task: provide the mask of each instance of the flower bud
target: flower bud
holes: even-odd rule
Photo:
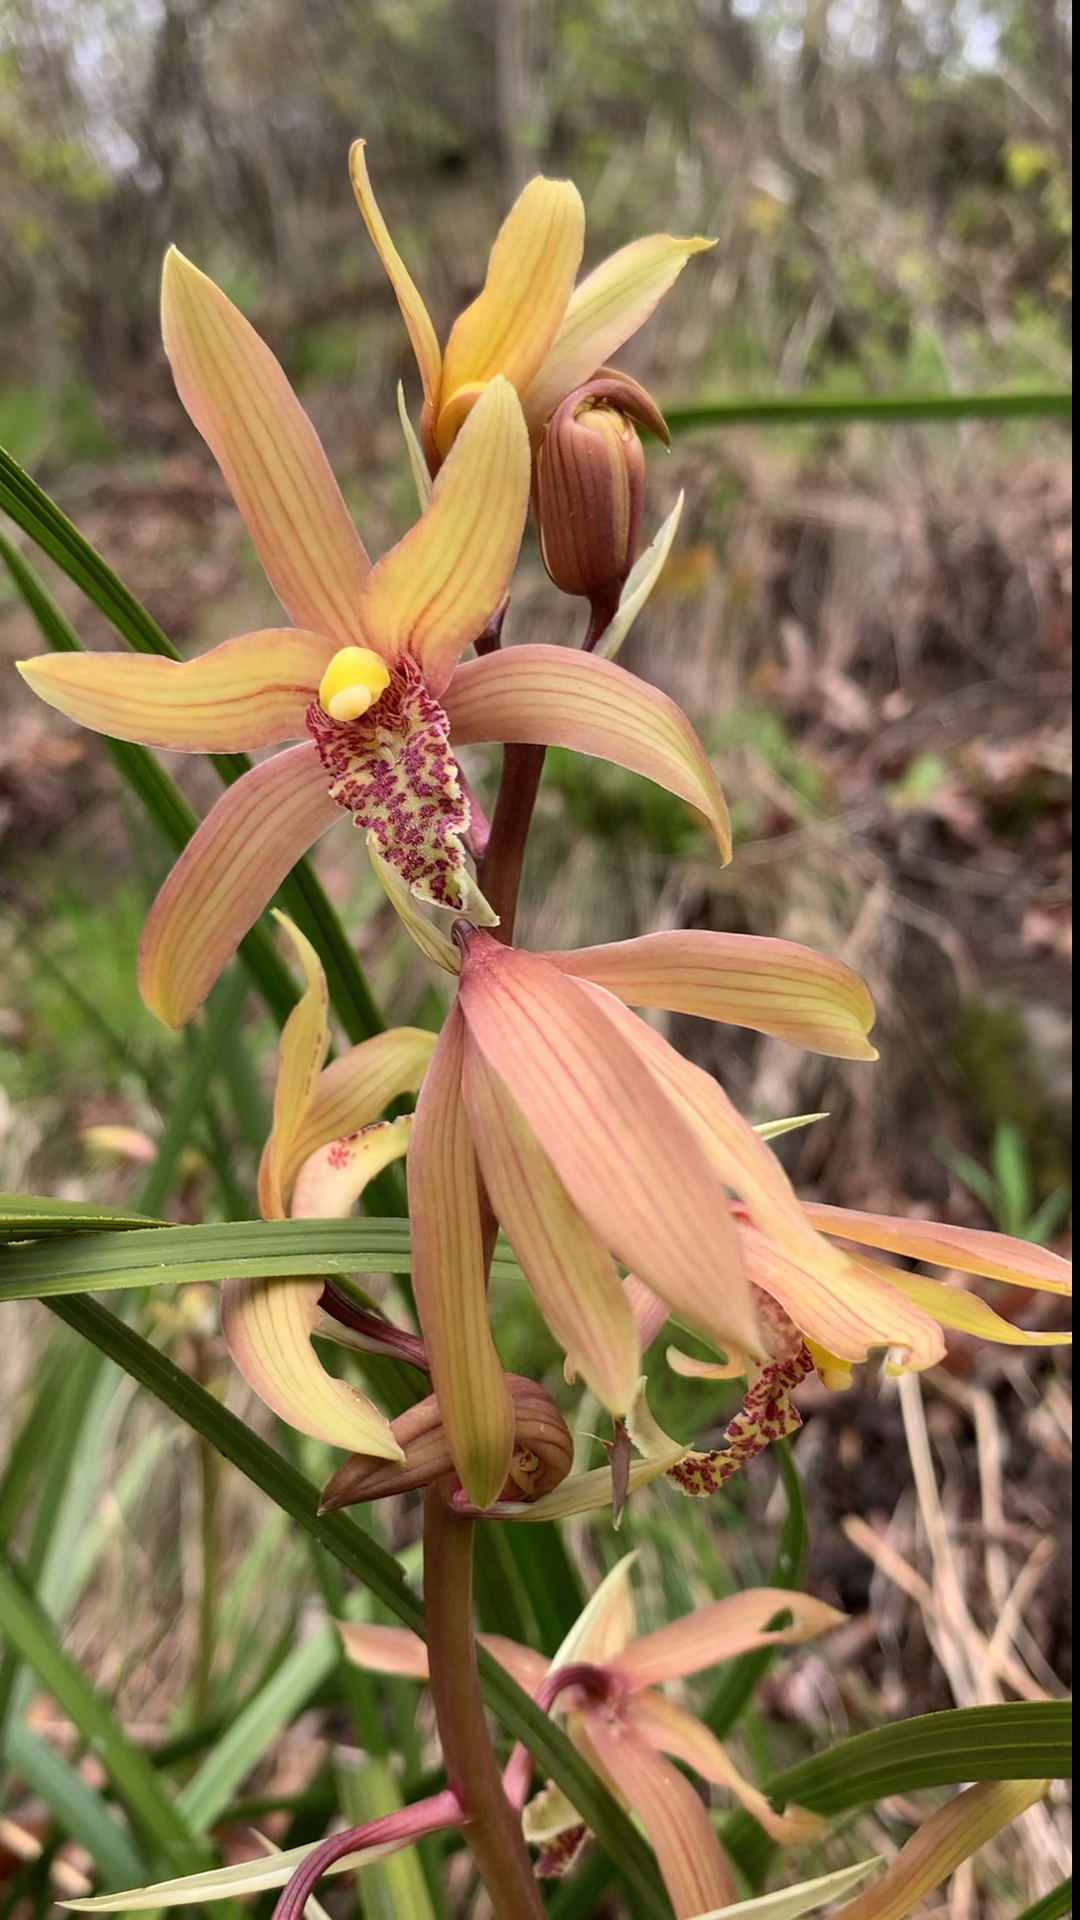
[[[537,456],[534,500],[543,559],[550,577],[560,590],[614,611],[618,595],[635,561],[644,498],[645,460],[634,422],[639,422],[666,442],[667,430],[661,414],[645,391],[625,376],[601,374],[564,398],[547,423]]]
[[[322,1494],[320,1513],[419,1489],[454,1472],[453,1462],[436,1395],[429,1395],[389,1424],[404,1454],[404,1463],[392,1464],[373,1455],[355,1454],[336,1471]],[[506,1376],[515,1414],[515,1443],[507,1484],[502,1496],[516,1502],[539,1498],[555,1489],[571,1471],[573,1448],[571,1435],[551,1396],[539,1384],[518,1375]]]

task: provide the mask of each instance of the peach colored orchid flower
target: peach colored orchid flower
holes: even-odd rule
[[[420,1087],[436,1038],[421,1029],[395,1028],[358,1044],[325,1067],[330,1041],[325,977],[312,945],[284,915],[276,915],[289,934],[305,975],[305,991],[282,1030],[272,1129],[259,1171],[260,1210],[264,1219],[344,1217],[371,1178],[407,1150],[411,1118],[381,1122],[378,1117],[389,1102]],[[235,1365],[262,1400],[293,1427],[333,1445],[398,1461],[404,1454],[385,1416],[362,1393],[324,1371],[310,1343],[313,1331],[341,1338],[341,1330],[320,1312],[323,1278],[226,1279],[221,1290],[222,1330]]]
[[[584,248],[585,216],[580,194],[571,182],[536,177],[521,192],[494,241],[484,289],[453,325],[443,354],[427,309],[392,240],[372,192],[363,140],[353,145],[350,164],[355,195],[369,233],[393,287],[413,345],[423,385],[421,432],[429,468],[435,473],[487,383],[500,374],[510,380],[519,394],[533,442],[558,404],[585,381],[644,324],[693,254],[716,244],[709,239],[654,235],[629,243],[574,287]]]
[[[697,1673],[756,1648],[801,1643],[840,1623],[845,1616],[811,1597],[779,1589],[753,1589],[704,1606],[680,1620],[638,1638],[630,1579],[633,1553],[610,1572],[552,1660],[501,1635],[478,1635],[479,1641],[543,1707],[567,1714],[569,1736],[619,1799],[639,1817],[653,1848],[679,1920],[736,1898],[733,1878],[705,1805],[668,1755],[734,1796],[778,1843],[801,1844],[819,1833],[824,1822],[797,1806],[777,1815],[763,1794],[744,1779],[719,1739],[686,1708],[659,1690],[663,1683]],[[539,1873],[564,1872],[588,1836],[575,1809],[558,1790],[549,1787],[525,1809],[525,1837],[541,1847]],[[422,1641],[408,1630],[345,1622],[339,1625],[347,1655],[368,1670],[426,1679],[428,1654]],[[504,1782],[512,1799],[521,1804],[527,1791],[532,1761],[519,1747],[508,1766]],[[791,1613],[792,1625],[772,1629],[768,1624],[782,1610]]]
[[[221,465],[275,590],[297,625],[246,634],[186,663],[140,654],[67,654],[20,663],[26,681],[49,703],[98,731],[168,749],[203,753],[261,748],[298,736],[302,743],[260,763],[223,794],[167,879],[146,924],[140,958],[140,985],[146,1003],[170,1025],[187,1021],[293,864],[345,811],[373,835],[385,859],[417,896],[482,920],[492,918],[465,865],[470,806],[453,754],[453,747],[479,741],[554,743],[616,761],[662,783],[705,814],[727,859],[731,834],[724,799],[699,741],[675,704],[612,662],[550,646],[525,646],[458,664],[505,599],[528,509],[530,446],[516,392],[501,376],[490,379],[445,462],[419,523],[374,567],[359,541],[316,435],[276,360],[240,313],[211,282],[173,249],[165,259],[163,333],[181,398]]]

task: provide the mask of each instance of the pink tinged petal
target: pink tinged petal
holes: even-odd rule
[[[416,1634],[409,1629],[338,1620],[337,1626],[347,1657],[359,1666],[370,1672],[394,1675],[418,1681],[426,1681],[429,1674],[427,1644]]]
[[[806,1214],[821,1231],[840,1238],[890,1251],[949,1269],[1063,1295],[1072,1294],[1071,1263],[1045,1249],[1019,1239],[991,1231],[961,1228],[943,1223],[873,1214],[814,1203],[806,1205]]]
[[[665,1352],[667,1362],[673,1372],[687,1378],[728,1379],[740,1377],[747,1372],[747,1364],[744,1358],[738,1354],[724,1361],[707,1361],[686,1354],[670,1345]]]
[[[608,1008],[625,1012],[610,996],[561,974],[536,956],[499,946],[488,935],[474,935],[462,969],[460,1000],[473,1041],[511,1093],[573,1200],[602,1242],[708,1336],[759,1352],[760,1335],[727,1204],[692,1128],[608,1014]]]
[[[50,656],[19,663],[19,671],[39,696],[83,725],[109,736],[167,749],[192,752],[240,751],[270,745],[304,733],[304,715],[333,651],[332,643],[317,633],[296,629],[274,629],[246,634],[192,660],[181,663],[153,655],[80,653]]]
[[[408,1149],[413,1117],[407,1115],[390,1122],[379,1122],[364,1130],[336,1140],[319,1149],[304,1162],[296,1175],[290,1212],[293,1218],[325,1219],[346,1217],[369,1182]]]
[[[363,1394],[323,1371],[309,1340],[318,1321],[322,1279],[227,1280],[221,1292],[221,1328],[232,1358],[241,1374],[266,1405],[297,1430],[342,1448],[399,1460],[404,1457],[387,1420]]]
[[[420,664],[429,693],[438,698],[463,650],[483,629],[504,599],[517,558],[528,507],[531,463],[528,439],[518,397],[508,382],[497,378],[486,387],[438,475],[428,507],[417,524],[373,569],[364,586],[359,615],[366,642],[389,662],[406,652]]]
[[[330,1044],[327,983],[317,953],[306,937],[283,913],[275,916],[288,932],[305,975],[306,991],[288,1018],[281,1033],[272,1129],[259,1168],[259,1205],[263,1219],[281,1219],[287,1217],[287,1194],[283,1187],[282,1172],[298,1128],[302,1125]]]
[[[472,1045],[466,1048],[463,1089],[481,1170],[492,1205],[510,1240],[552,1331],[607,1409],[618,1416],[624,1414],[635,1391],[641,1369],[636,1330],[613,1261],[571,1200],[505,1086]]]
[[[684,1708],[654,1690],[647,1690],[628,1703],[624,1710],[626,1721],[637,1729],[651,1745],[683,1763],[712,1784],[726,1788],[776,1842],[787,1845],[804,1844],[820,1834],[827,1822],[806,1809],[791,1806],[783,1815],[775,1812],[764,1794],[745,1780],[716,1736]]]
[[[528,644],[463,663],[454,675],[443,700],[455,746],[490,741],[557,745],[613,762],[656,782],[703,813],[711,826],[724,861],[731,857],[730,823],[726,805],[708,757],[684,714],[667,696],[614,663],[570,649]]]
[[[178,1027],[192,1016],[293,865],[341,815],[328,794],[314,749],[307,744],[287,750],[258,765],[225,791],[193,837],[159,893],[144,928],[139,957],[139,986],[145,1003],[167,1025]]]
[[[928,1313],[866,1264],[848,1256],[840,1268],[829,1258],[818,1260],[814,1247],[791,1249],[748,1224],[740,1226],[739,1236],[746,1268],[751,1280],[779,1303],[808,1339],[842,1360],[863,1361],[871,1348],[896,1347],[904,1349],[908,1364],[919,1369],[939,1363],[945,1351],[940,1326]]]
[[[631,1274],[623,1281],[623,1289],[637,1329],[640,1348],[643,1355],[660,1332],[670,1316],[670,1310],[667,1303],[641,1280]]]
[[[540,369],[566,315],[584,246],[585,216],[581,197],[572,183],[536,177],[526,185],[503,224],[493,246],[484,289],[453,325],[444,359],[437,438],[440,451],[446,451],[460,422],[452,401],[458,391],[502,374],[522,393]]]
[[[693,1673],[765,1646],[798,1644],[842,1623],[846,1615],[808,1596],[784,1589],[755,1588],[707,1604],[679,1620],[641,1637],[606,1662],[635,1690]],[[771,1630],[768,1623],[784,1610],[792,1614],[792,1625]]]
[[[317,1080],[309,1106],[286,1155],[282,1179],[288,1188],[302,1162],[319,1147],[371,1124],[391,1101],[420,1087],[438,1036],[420,1028],[395,1028],[357,1044],[325,1068]]]
[[[465,1033],[461,1010],[456,1004],[450,1010],[428,1070],[417,1105],[408,1171],[414,1290],[434,1386],[457,1470],[469,1499],[481,1510],[495,1502],[506,1481],[514,1444],[513,1406],[490,1331],[485,1280],[486,1275],[474,1153],[461,1088]]]
[[[589,1739],[599,1761],[640,1820],[654,1852],[678,1920],[691,1920],[705,1911],[733,1902],[738,1896],[735,1881],[705,1807],[691,1783],[644,1739],[636,1728],[597,1710],[586,1714]]]
[[[356,199],[369,234],[397,297],[421,375],[425,399],[425,413],[431,415],[437,403],[441,376],[441,356],[436,335],[425,305],[393,242],[372,191],[366,163],[365,141],[358,139],[350,150],[350,172]]]
[[[636,1614],[631,1578],[632,1570],[638,1556],[636,1550],[625,1555],[605,1577],[564,1639],[551,1662],[551,1671],[582,1662],[602,1666],[624,1648],[636,1631]]]
[[[541,369],[524,394],[523,402],[531,429],[538,430],[562,398],[598,370],[618,348],[642,326],[677,279],[688,259],[698,252],[709,249],[716,243],[705,238],[681,239],[663,234],[638,239],[616,253],[584,279],[571,297],[563,322]]]
[[[325,634],[343,647],[357,640],[357,606],[370,565],[313,427],[294,394],[278,362],[246,320],[218,288],[173,248],[166,255],[162,294],[163,335],[180,398],[217,459],[244,518],[274,590],[297,625]]]
[[[987,1781],[965,1789],[931,1815],[905,1845],[884,1876],[869,1891],[837,1911],[833,1920],[903,1920],[922,1899],[996,1834],[1043,1798],[1050,1784],[1048,1780]]]
[[[658,1007],[751,1028],[818,1052],[847,1058],[872,1059],[878,1056],[866,1037],[876,1015],[869,993],[859,976],[842,963],[789,941],[753,936],[690,930],[655,933],[619,943],[544,956],[562,970],[585,976],[632,1006]]]

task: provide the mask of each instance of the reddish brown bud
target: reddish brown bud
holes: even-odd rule
[[[323,1493],[319,1512],[324,1513],[417,1489],[453,1473],[454,1467],[437,1399],[431,1394],[389,1424],[405,1456],[403,1464],[361,1454],[351,1456],[334,1474]],[[572,1437],[550,1394],[540,1385],[519,1375],[506,1376],[515,1414],[515,1444],[507,1484],[502,1497],[517,1501],[540,1498],[557,1487],[570,1471],[573,1453]]]
[[[667,430],[661,414],[644,390],[625,376],[602,373],[566,397],[548,421],[537,455],[534,500],[544,564],[555,585],[565,592],[613,607],[635,560],[644,498],[645,460],[634,422],[640,423],[666,441]]]

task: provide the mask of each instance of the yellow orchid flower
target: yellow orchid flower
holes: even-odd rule
[[[396,294],[416,356],[424,392],[421,433],[430,469],[435,473],[487,383],[501,374],[517,389],[533,442],[558,404],[590,377],[644,324],[694,254],[715,244],[711,239],[653,235],[629,243],[575,286],[584,247],[585,215],[580,195],[571,182],[536,177],[524,187],[494,241],[484,289],[452,326],[444,354],[419,291],[393,243],[373,193],[362,139],[354,144],[349,162],[359,210]]]
[[[357,536],[316,435],[273,355],[225,295],[174,249],[166,257],[163,282],[163,334],[181,398],[222,467],[275,590],[297,626],[245,634],[188,663],[139,654],[56,654],[19,663],[24,677],[42,698],[87,726],[119,738],[185,752],[247,751],[298,737],[303,743],[260,763],[223,794],[167,879],[146,924],[140,957],[140,988],[149,1007],[171,1026],[187,1021],[293,864],[345,811],[374,838],[384,858],[418,898],[491,922],[465,861],[470,804],[454,758],[454,746],[481,741],[557,744],[614,761],[661,782],[706,815],[724,859],[731,857],[728,815],[712,766],[675,703],[611,662],[551,646],[528,645],[458,664],[505,599],[530,499],[530,446],[516,389],[494,368],[441,470],[419,523],[373,567]]]

